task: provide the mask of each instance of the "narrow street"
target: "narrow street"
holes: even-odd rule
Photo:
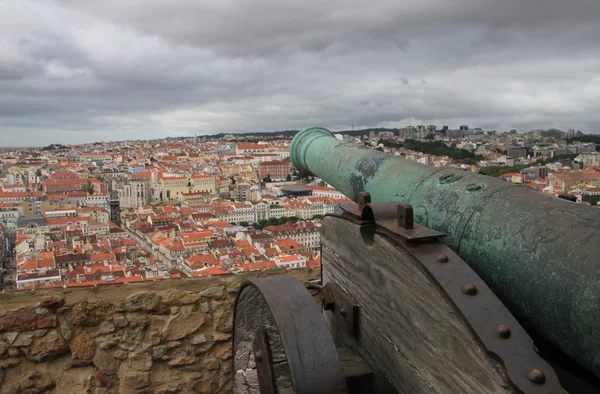
[[[158,250],[154,250],[152,245],[147,243],[146,240],[141,237],[132,230],[126,226],[120,227],[127,231],[131,234],[132,238],[141,243],[141,245],[146,247],[150,252],[153,258],[157,260],[162,261],[167,267],[169,269],[173,268],[174,266],[168,258]]]
[[[5,238],[0,244],[1,249],[0,254],[0,290],[12,290],[16,288],[16,266],[14,252],[12,246],[9,248],[10,252],[7,252],[7,249],[5,245]]]

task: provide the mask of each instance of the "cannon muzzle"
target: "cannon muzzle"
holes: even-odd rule
[[[369,192],[373,203],[396,201],[413,205],[415,222],[446,234],[444,242],[470,265],[527,329],[533,330],[595,375],[600,376],[600,210],[544,195],[528,188],[488,177],[447,167],[437,168],[421,164],[355,144],[338,140],[327,129],[310,127],[297,134],[291,145],[292,164],[298,169],[308,171],[324,180],[356,202],[360,192]]]

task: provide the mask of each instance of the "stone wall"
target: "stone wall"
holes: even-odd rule
[[[236,292],[243,280],[281,274],[292,275],[303,281],[319,277],[319,270],[298,270],[262,272],[206,278],[158,281],[120,286],[105,286],[96,288],[43,290],[0,293],[0,394],[13,393],[103,393],[230,393],[232,377],[231,354],[232,315]]]

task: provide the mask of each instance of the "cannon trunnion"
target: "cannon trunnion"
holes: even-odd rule
[[[440,241],[443,234],[413,223],[411,205],[397,203],[370,204],[370,195],[361,192],[359,204],[348,204],[341,214],[325,216],[322,227],[322,283],[316,286],[321,303],[321,309],[304,285],[292,277],[274,277],[246,282],[239,291],[234,314],[234,393],[543,393],[564,393],[554,368],[537,353],[531,337],[490,289],[464,261]],[[580,392],[592,392],[582,384]]]

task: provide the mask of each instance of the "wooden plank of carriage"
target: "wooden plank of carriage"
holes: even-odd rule
[[[321,228],[323,284],[331,281],[341,286],[360,306],[360,338],[357,342],[343,325],[336,323],[330,312],[324,312],[338,347],[347,346],[355,349],[369,363],[375,374],[375,393],[391,392],[390,385],[399,393],[413,394],[418,393],[510,393],[514,392],[504,369],[500,363],[488,355],[467,324],[442,292],[421,269],[410,255],[378,233],[366,244],[361,236],[360,226],[352,222],[334,217],[326,217]]]

